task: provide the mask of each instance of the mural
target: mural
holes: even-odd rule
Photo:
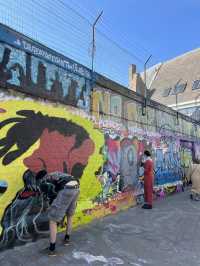
[[[182,140],[174,135],[164,134],[164,126],[161,132],[153,132],[138,128],[130,124],[117,122],[115,117],[109,119],[100,112],[105,111],[100,93],[94,92],[93,97],[94,107],[96,111],[95,116],[91,116],[85,113],[84,117],[76,114],[77,110],[65,106],[53,107],[47,104],[31,101],[2,100],[0,104],[0,187],[0,207],[1,237],[0,248],[23,242],[32,241],[37,235],[46,234],[48,227],[47,211],[49,206],[48,195],[40,190],[42,180],[36,179],[36,172],[45,168],[48,172],[61,171],[74,175],[80,179],[81,192],[77,210],[74,220],[74,226],[87,223],[96,218],[125,209],[143,200],[143,171],[140,166],[144,149],[151,150],[155,164],[155,197],[162,198],[166,194],[182,190],[183,162],[186,158],[182,156],[183,149],[189,163],[192,159],[191,155],[193,151],[193,144]],[[105,97],[107,105],[107,112],[111,108],[115,114],[126,114],[137,117],[131,110],[125,112],[122,107],[115,109],[116,105],[126,101],[115,97],[109,97],[107,92]],[[123,107],[131,107],[130,102]],[[196,153],[198,154],[199,148],[196,144]],[[108,103],[114,99],[114,104]]]
[[[7,88],[14,86],[15,89],[16,87],[19,91],[23,91],[29,94],[35,95],[46,98],[59,101],[78,107],[87,111],[89,111],[90,105],[90,80],[81,75],[75,74],[53,64],[51,64],[44,60],[25,52],[7,45],[0,43],[0,83],[2,87]]]
[[[80,196],[73,222],[74,226],[87,223],[95,219],[127,208],[143,201],[143,181],[144,169],[140,166],[144,149],[151,151],[155,167],[154,171],[155,175],[154,194],[155,198],[162,198],[169,193],[181,191],[186,170],[194,157],[200,158],[199,126],[187,121],[180,117],[178,124],[176,117],[167,112],[148,106],[146,116],[142,116],[142,104],[107,88],[96,87],[91,91],[90,70],[68,58],[68,59],[45,47],[7,29],[1,25],[0,60],[0,85],[2,89],[0,105],[0,249],[16,244],[34,240],[39,235],[46,235],[48,228],[48,222],[47,213],[49,205],[49,194],[41,191],[41,184],[46,181],[37,178],[36,173],[45,168],[47,172],[62,171],[70,174],[80,179]],[[57,102],[56,107],[44,101],[30,99],[18,100],[23,96],[15,97],[11,89]]]
[[[122,192],[133,190],[137,182],[137,173],[138,169],[137,162],[138,160],[136,146],[134,142],[136,141],[132,138],[128,139],[123,137],[123,135],[112,135],[107,132],[105,135],[105,144],[103,148],[102,152],[104,156],[104,163],[101,170],[97,176],[102,186],[102,190],[98,196],[97,199],[101,202],[119,193],[124,193]]]
[[[92,123],[86,119],[82,119],[69,113],[62,108],[54,108],[36,103],[32,102],[16,101],[1,102],[1,109],[5,111],[1,113],[0,132],[0,155],[1,161],[0,176],[4,178],[7,183],[7,190],[1,191],[0,202],[1,236],[0,248],[18,241],[31,241],[35,234],[44,232],[48,229],[47,210],[49,204],[47,196],[41,192],[40,187],[41,180],[36,180],[36,174],[40,169],[45,169],[49,172],[57,171],[61,171],[69,173],[80,179],[81,189],[80,203],[79,210],[94,206],[93,199],[100,191],[100,185],[94,174],[102,163],[102,155],[98,154],[103,143],[103,135],[93,128]],[[93,189],[88,189],[91,182]],[[78,215],[81,215],[81,210]]]
[[[142,180],[143,174],[140,165],[141,159],[144,149],[149,149],[152,153],[155,164],[154,175],[155,173],[155,196],[161,197],[168,193],[181,190],[182,182],[185,177],[186,169],[185,164],[191,163],[192,159],[192,153],[194,153],[193,145],[187,146],[182,143],[188,143],[187,137],[184,134],[191,134],[193,127],[187,121],[182,128],[183,120],[178,126],[175,118],[167,113],[152,108],[148,108],[148,113],[147,118],[141,116],[141,105],[136,102],[131,102],[130,99],[120,95],[116,96],[114,92],[99,87],[94,90],[92,101],[93,101],[93,114],[96,125],[99,129],[104,129],[105,137],[105,144],[104,151],[105,163],[101,171],[100,179],[102,182],[103,193],[100,198],[105,198],[109,195],[118,190],[122,192],[128,188],[132,188],[140,203],[143,196],[143,185]],[[183,134],[173,133],[177,130],[179,132],[183,131]],[[196,153],[198,152],[198,148],[196,148]]]
[[[76,214],[74,218],[74,226],[87,223],[93,219],[127,208],[135,204],[134,190],[137,184],[138,163],[144,148],[148,146],[145,141],[141,142],[135,137],[128,137],[125,131],[118,134],[103,128],[95,129],[91,117],[85,118],[73,114],[73,108],[70,113],[62,107],[56,108],[46,104],[42,104],[31,101],[21,101],[9,100],[0,102],[0,117],[0,173],[1,179],[0,213],[1,237],[0,248],[6,247],[23,242],[31,241],[39,235],[46,234],[48,229],[47,211],[50,203],[47,193],[42,192],[41,185],[44,181],[36,178],[36,173],[45,168],[47,172],[60,171],[66,172],[79,178],[81,191]]]
[[[155,184],[158,185],[162,185],[166,183],[170,183],[175,182],[182,179],[182,170],[181,166],[180,149],[180,142],[172,137],[169,137],[163,136],[156,142],[155,149]]]

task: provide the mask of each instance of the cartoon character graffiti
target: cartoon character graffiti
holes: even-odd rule
[[[90,156],[94,153],[95,145],[89,134],[85,128],[67,119],[48,115],[28,109],[26,110],[18,110],[15,117],[10,117],[0,122],[0,133],[4,128],[9,127],[5,136],[0,139],[0,158],[2,158],[2,165],[8,167],[24,155],[23,163],[25,171],[23,175],[24,186],[20,189],[7,207],[1,220],[1,225],[3,229],[1,243],[2,247],[16,240],[28,241],[32,239],[35,233],[39,233],[47,229],[47,220],[46,211],[48,203],[40,189],[40,184],[36,177],[36,173],[42,169],[46,169],[48,172],[59,171],[68,173],[80,179],[87,164]],[[37,148],[33,150],[29,156],[25,156],[32,146],[37,143],[39,144]]]
[[[98,175],[98,178],[101,184],[102,188],[102,190],[99,196],[101,200],[104,200],[111,196],[117,192],[119,192],[120,172],[120,141],[118,136],[112,136],[112,138],[109,134],[105,134],[105,144],[102,150],[105,162]]]

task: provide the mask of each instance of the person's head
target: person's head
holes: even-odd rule
[[[145,156],[150,157],[151,157],[151,153],[147,150],[145,150],[144,153]]]
[[[196,164],[200,164],[200,160],[197,158],[193,158],[193,163]]]

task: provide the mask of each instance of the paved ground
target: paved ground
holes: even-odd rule
[[[49,257],[41,254],[40,250],[48,244],[48,240],[44,239],[11,250],[7,250],[0,253],[0,265],[5,266],[16,265],[27,266],[78,265],[98,265],[107,266],[111,265],[162,266],[168,265],[173,266],[200,266],[200,202],[194,202],[190,201],[188,193],[184,192],[167,198],[167,199],[155,202],[155,208],[152,210],[144,210],[138,207],[132,208],[115,216],[110,216],[84,227],[73,233],[73,245],[65,247],[58,243],[58,248],[60,255],[56,257]],[[61,240],[62,235],[59,235],[59,243]]]

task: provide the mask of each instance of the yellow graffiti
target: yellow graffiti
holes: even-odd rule
[[[95,116],[98,120],[99,116],[99,103],[101,95],[102,94],[98,91],[94,91],[92,95],[92,108],[93,116]]]
[[[55,107],[42,103],[31,101],[24,101],[8,100],[10,101],[0,102],[0,108],[4,109],[6,112],[0,114],[0,121],[2,121],[14,117],[21,117],[15,113],[20,110],[33,110],[36,112],[40,112],[44,115],[52,116],[66,119],[71,121],[83,127],[88,133],[91,139],[95,144],[95,149],[94,153],[90,157],[87,165],[84,170],[81,180],[80,188],[81,192],[77,211],[78,219],[83,219],[84,224],[84,215],[82,214],[82,210],[93,207],[92,199],[100,192],[101,188],[100,184],[95,175],[95,173],[103,163],[102,155],[100,155],[100,149],[104,142],[104,138],[103,134],[99,131],[93,128],[92,122],[87,119],[72,114],[68,111],[62,106]],[[8,182],[8,188],[4,194],[0,198],[0,220],[2,219],[4,212],[6,208],[12,201],[16,195],[19,190],[23,188],[23,181],[22,176],[26,169],[25,165],[23,163],[24,158],[30,156],[39,146],[40,143],[39,140],[29,148],[29,150],[10,164],[5,166],[2,163],[2,159],[0,159],[0,179]],[[15,124],[13,123],[3,127],[0,131],[0,138],[4,138],[6,135],[9,128]],[[2,228],[0,226],[0,233],[2,232]],[[16,146],[11,149],[15,150]]]
[[[95,90],[94,91],[92,95],[92,112],[93,116],[95,116],[98,121],[101,112],[102,113],[105,115],[111,114],[110,113],[110,93],[105,91],[106,92]]]
[[[136,117],[137,113],[136,104],[135,102],[127,102],[125,105],[125,113],[126,117],[128,120],[129,121],[136,121]]]
[[[113,116],[121,117],[122,113],[122,98],[118,95],[112,95],[111,98],[111,114],[115,115]]]

